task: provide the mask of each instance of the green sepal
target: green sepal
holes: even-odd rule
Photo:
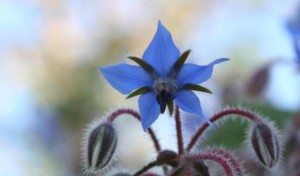
[[[202,86],[194,84],[185,84],[183,87],[183,89],[190,90],[198,91],[207,93],[212,94],[212,92],[208,89]]]
[[[173,101],[170,101],[167,106],[168,106],[168,108],[170,116],[172,116],[174,109]]]
[[[129,56],[128,58],[133,61],[137,63],[139,65],[146,71],[149,73],[155,73],[155,71],[153,67],[149,64],[140,58],[132,56]]]
[[[131,98],[138,95],[145,93],[151,90],[149,87],[145,86],[146,87],[142,87],[134,91],[127,96],[126,99]]]
[[[178,70],[180,70],[183,65],[185,62],[191,51],[192,50],[188,50],[184,52],[180,55],[180,56],[176,62],[173,67],[173,69]]]

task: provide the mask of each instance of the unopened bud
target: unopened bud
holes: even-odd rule
[[[268,82],[269,78],[269,72],[271,65],[272,64],[268,64],[262,67],[257,70],[256,71],[251,77],[247,85],[246,90],[249,96],[254,97],[259,96],[264,90]]]
[[[87,169],[93,172],[99,171],[109,164],[110,161],[115,151],[117,143],[117,135],[115,130],[110,123],[103,123],[92,129],[88,137],[87,150]]]
[[[280,153],[280,146],[279,144],[277,135],[275,134],[275,130],[272,131],[272,130],[269,126],[264,123],[258,123],[253,129],[251,136],[251,143],[255,153],[258,158],[258,159],[263,165],[268,167],[271,168],[278,162]]]

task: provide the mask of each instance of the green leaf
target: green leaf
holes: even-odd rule
[[[184,52],[183,52],[176,62],[174,66],[173,67],[178,70],[180,70],[183,65],[184,64],[186,60],[189,55],[189,54],[191,51],[192,50],[188,50]]]
[[[212,94],[212,92],[208,89],[202,86],[194,84],[185,84],[183,87],[183,89],[190,90],[198,91]]]
[[[131,98],[138,95],[145,93],[151,90],[149,87],[145,86],[145,87],[140,88],[134,91],[127,96],[126,99]]]
[[[170,101],[167,106],[168,106],[168,108],[170,116],[172,116],[174,109],[173,101]]]
[[[132,56],[127,57],[131,60],[132,60],[142,67],[143,69],[147,71],[147,72],[152,74],[156,72],[155,71],[153,67],[146,62],[140,58]]]

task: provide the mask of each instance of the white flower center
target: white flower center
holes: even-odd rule
[[[167,105],[173,101],[175,97],[177,88],[175,81],[172,79],[166,78],[168,79],[166,79],[159,78],[155,80],[153,84],[153,90],[156,94],[156,98],[158,103],[160,106],[161,113],[164,113],[165,110]]]
[[[157,94],[161,93],[160,92],[164,90],[165,91],[173,95],[175,95],[177,88],[177,86],[174,80],[168,78],[164,79],[163,78],[160,78],[156,79],[153,83],[153,91]]]

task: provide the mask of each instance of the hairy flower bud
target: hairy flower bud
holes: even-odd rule
[[[271,168],[278,162],[280,155],[280,146],[279,144],[277,135],[275,134],[275,130],[273,130],[267,124],[263,123],[258,123],[253,129],[251,135],[251,143],[255,153],[258,159],[263,165],[268,167]]]
[[[269,71],[272,64],[268,64],[262,67],[257,70],[256,71],[252,76],[249,81],[247,85],[246,90],[249,96],[254,97],[259,96],[264,90],[268,82],[269,78]]]
[[[96,172],[101,170],[110,163],[111,159],[114,154],[116,148],[117,142],[117,135],[115,130],[111,124],[109,123],[103,123],[93,128],[92,128],[88,136],[86,155],[87,158],[86,161],[87,170],[92,172]]]

